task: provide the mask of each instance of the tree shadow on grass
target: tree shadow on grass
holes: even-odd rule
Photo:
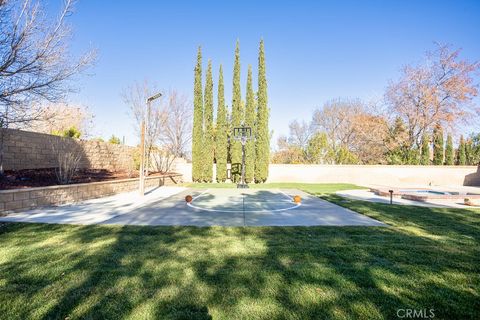
[[[479,305],[478,290],[479,259],[477,217],[464,211],[436,209],[409,210],[405,207],[389,210],[381,205],[368,205],[358,202],[343,204],[390,224],[391,228],[373,227],[277,227],[225,228],[106,226],[61,226],[13,224],[0,234],[0,242],[30,236],[23,251],[0,265],[4,297],[19,302],[11,307],[19,309],[16,315],[22,318],[71,318],[120,319],[128,317],[172,319],[209,319],[213,317],[243,319],[266,318],[270,319],[395,318],[398,308],[435,308],[437,318],[474,318]],[[32,272],[44,265],[47,278],[32,277]],[[49,307],[39,314],[36,309],[44,302]],[[42,245],[43,251],[36,251],[36,242]],[[21,303],[31,300],[31,305]],[[58,237],[58,242],[49,243]]]
[[[119,227],[115,233],[115,240],[114,244],[94,255],[82,260],[75,266],[75,270],[83,270],[88,272],[88,277],[76,286],[69,289],[44,318],[62,318],[69,315],[85,301],[92,300],[86,309],[79,314],[83,318],[96,318],[100,319],[115,318],[121,318],[130,314],[140,305],[153,299],[158,291],[171,285],[170,281],[178,281],[177,270],[170,268],[163,268],[161,274],[155,274],[149,268],[144,268],[145,262],[160,257],[167,259],[174,259],[175,250],[169,250],[168,245],[176,242],[181,236],[177,231],[182,231],[179,227],[164,233],[158,231],[140,227]],[[185,289],[170,295],[155,306],[155,314],[160,315],[166,319],[186,319],[193,317],[197,318],[208,319],[208,309],[205,305],[191,304],[182,304],[177,302]],[[84,244],[94,242],[97,236],[102,236],[102,227],[93,228],[85,227],[71,237]]]
[[[277,272],[283,276],[282,285],[276,297],[286,309],[305,318],[328,319],[341,317],[354,318],[395,318],[398,308],[436,308],[439,318],[472,318],[474,314],[472,304],[477,304],[475,296],[469,289],[455,286],[455,277],[449,279],[451,287],[445,284],[442,279],[451,274],[475,276],[474,257],[472,252],[467,253],[459,251],[451,252],[443,248],[435,241],[382,228],[365,228],[365,232],[361,237],[357,227],[344,228],[330,227],[312,227],[307,228],[284,229],[280,232],[288,235],[289,241],[296,245],[280,244],[275,240],[279,230],[267,229],[263,237],[269,249],[267,255],[277,257]],[[300,297],[316,296],[308,303],[299,303]],[[377,239],[382,239],[381,243],[376,245]],[[291,294],[298,289],[298,295]],[[356,237],[351,235],[358,232]]]
[[[17,255],[14,260],[0,266],[2,277],[5,281],[4,288],[9,291],[24,287],[20,295],[25,299],[16,314],[20,318],[64,319],[68,317],[73,318],[115,319],[127,316],[143,303],[150,300],[158,291],[170,284],[168,279],[176,281],[177,270],[173,270],[160,272],[160,276],[150,269],[144,267],[145,260],[157,259],[157,255],[166,259],[174,259],[175,252],[168,249],[169,244],[174,243],[177,232],[171,228],[164,234],[157,229],[149,233],[147,228],[131,228],[125,227],[111,228],[90,226],[86,227],[62,226],[71,230],[64,242],[80,244],[80,251],[66,252],[60,248],[49,248],[50,254],[38,259],[38,252],[33,260],[29,251],[22,255]],[[193,315],[205,314],[206,306],[189,304],[184,307],[175,303],[177,296],[183,292],[177,292],[168,299],[161,300],[166,304],[155,306],[155,313],[162,314],[166,318],[178,319]],[[67,254],[76,262],[71,265],[63,264],[59,261],[61,272],[56,276],[46,270],[46,277],[31,274],[42,263],[54,262],[63,254]],[[42,292],[51,292],[48,300],[49,310],[40,316],[36,309],[42,301],[38,301]],[[35,229],[56,230],[56,226],[46,225],[38,225],[16,224],[11,231],[16,232],[31,228]],[[94,250],[89,250],[103,240],[108,240],[112,243]],[[46,269],[55,267],[54,263],[45,265]],[[26,305],[29,300],[32,304]]]
[[[392,205],[388,204],[346,199],[336,195],[323,195],[322,198],[328,201],[332,202],[373,218],[382,220],[384,222],[399,228],[418,227],[424,230],[429,230],[424,233],[432,235],[449,235],[452,241],[457,235],[461,240],[465,234],[480,242],[480,230],[479,217],[474,210],[450,208],[433,208],[416,206],[398,205]]]

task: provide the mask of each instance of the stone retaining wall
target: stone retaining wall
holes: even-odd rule
[[[139,185],[139,178],[126,179],[110,181],[89,183],[30,188],[9,190],[4,190],[0,191],[0,214],[4,214],[9,212],[26,210],[38,207],[73,203],[85,200],[103,197],[119,193],[137,190]],[[145,181],[145,188],[168,185],[173,185],[182,182],[182,174],[169,174],[171,175],[147,177]]]

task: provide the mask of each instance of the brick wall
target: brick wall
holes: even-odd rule
[[[107,142],[79,140],[59,137],[51,135],[33,132],[10,129],[1,129],[4,141],[4,170],[10,170],[31,169],[56,167],[55,154],[52,150],[52,146],[57,145],[65,149],[78,148],[82,156],[81,164],[81,168],[86,168],[116,170],[127,170],[132,168],[133,162],[133,153],[136,148],[129,146],[111,144]]]
[[[139,186],[139,178],[127,179],[112,181],[78,184],[55,186],[33,188],[9,190],[4,190],[0,191],[0,214],[5,214],[9,212],[20,211],[45,206],[73,203],[85,200],[103,197],[119,193],[137,190]],[[178,174],[170,174],[172,175],[146,177],[145,184],[145,188],[168,185],[173,185],[182,182],[182,176]]]

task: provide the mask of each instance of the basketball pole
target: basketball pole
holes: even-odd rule
[[[242,161],[241,178],[241,185],[246,186],[245,179],[245,143],[246,143],[243,139],[242,142]]]
[[[141,127],[141,140],[140,145],[141,159],[140,163],[139,182],[139,192],[142,197],[144,194],[144,176],[145,146],[145,120],[142,120]]]
[[[147,110],[145,115],[142,120],[141,125],[141,139],[140,143],[141,153],[140,169],[139,176],[139,192],[142,197],[145,193],[145,171],[146,153],[145,155],[146,149],[146,141],[145,136],[146,126],[145,122],[149,123],[150,111],[151,102],[161,97],[163,93],[158,93],[146,99]]]

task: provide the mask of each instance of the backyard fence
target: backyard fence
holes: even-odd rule
[[[37,169],[44,168],[52,168],[58,166],[57,154],[54,149],[56,148],[66,152],[75,150],[79,152],[81,158],[79,168],[88,169],[104,169],[112,171],[134,171],[139,169],[134,160],[136,156],[138,165],[139,157],[139,151],[137,147],[116,144],[95,140],[79,140],[41,133],[10,129],[0,129],[3,136],[3,169],[8,170]],[[173,159],[160,152],[153,152],[149,162],[151,171],[167,171],[167,169],[174,169],[176,163],[182,163],[183,159]]]
[[[267,182],[289,182],[312,183],[350,183],[360,185],[375,185],[398,186],[426,185],[430,184],[434,185],[469,186],[480,186],[480,168],[475,166],[418,166],[396,165],[322,165],[292,164],[270,164],[269,169],[269,174]],[[176,172],[183,174],[184,181],[191,181],[191,164],[185,163],[176,165]]]
[[[81,156],[80,168],[101,169],[114,170],[127,170],[133,161],[133,153],[136,148],[130,146],[118,145],[100,141],[86,140],[77,140],[68,138],[64,138],[52,135],[11,129],[1,129],[3,136],[4,159],[3,166],[5,170],[12,170],[50,168],[57,166],[56,156],[52,146],[60,144],[65,151],[74,148],[79,148]]]

